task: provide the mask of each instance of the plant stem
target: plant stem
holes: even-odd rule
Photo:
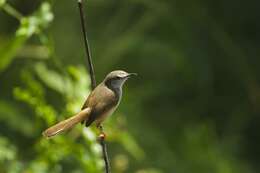
[[[86,29],[86,25],[84,15],[83,7],[82,2],[83,4],[82,0],[78,0],[78,5],[80,13],[80,17],[82,29],[83,34],[84,38],[84,44],[87,57],[88,67],[89,65],[89,71],[91,79],[91,83],[92,91],[96,86],[96,82],[94,73],[94,69],[92,60],[90,48],[88,39]]]
[[[7,13],[20,21],[23,17],[23,15],[9,4],[7,3],[6,3],[2,5],[2,7],[6,13]]]
[[[89,71],[91,79],[91,85],[92,91],[96,86],[96,82],[95,77],[93,64],[91,55],[90,48],[87,36],[87,31],[86,31],[84,15],[83,7],[82,3],[83,4],[82,0],[78,0],[78,6],[80,13],[80,17],[82,30],[84,38],[85,51],[86,51],[87,58],[89,69]],[[105,163],[105,173],[110,173],[110,163],[107,151],[107,147],[105,141],[105,134],[101,125],[100,128],[101,132],[99,136],[99,141],[102,148],[102,151],[103,159]]]

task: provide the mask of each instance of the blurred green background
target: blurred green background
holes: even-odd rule
[[[120,69],[139,74],[138,78],[129,80],[124,88],[124,96],[118,110],[105,124],[110,159],[113,173],[258,173],[260,169],[260,135],[259,131],[260,119],[260,67],[260,42],[259,1],[230,1],[154,0],[89,0],[85,5],[88,32],[97,79],[99,83],[109,71]],[[79,125],[71,131],[50,140],[42,139],[41,132],[47,127],[79,111],[90,90],[90,81],[87,71],[77,1],[67,0],[60,1],[0,0],[0,173],[80,173],[84,172],[97,173],[102,172],[103,166],[100,147],[96,140],[97,131],[94,127],[87,129]]]

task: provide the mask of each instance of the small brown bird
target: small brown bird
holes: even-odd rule
[[[120,70],[116,70],[109,73],[106,77],[90,94],[84,104],[81,111],[75,115],[54,125],[47,129],[43,132],[43,136],[47,137],[51,137],[72,128],[79,122],[85,123],[86,127],[90,126],[95,121],[98,128],[108,115],[111,115],[115,110],[119,104],[122,96],[122,87],[125,82],[130,76],[137,75],[136,73],[128,73],[124,71]]]

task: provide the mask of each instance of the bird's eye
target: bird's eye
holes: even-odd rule
[[[118,79],[116,80],[122,79],[118,76],[116,76],[115,79]]]

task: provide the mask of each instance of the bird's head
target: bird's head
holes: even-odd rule
[[[117,70],[113,71],[108,74],[104,80],[104,82],[108,87],[117,88],[121,88],[127,79],[131,77],[131,76],[135,76],[138,74],[134,73],[129,73],[122,70]]]

